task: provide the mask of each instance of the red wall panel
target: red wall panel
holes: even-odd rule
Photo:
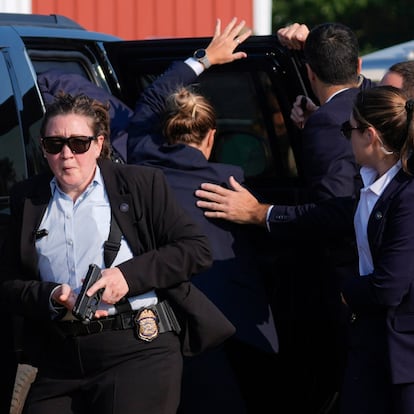
[[[118,0],[32,0],[32,12],[42,14],[60,14],[73,19],[89,30],[112,34],[127,40],[136,39],[145,39],[157,37],[175,37],[212,36],[216,19],[220,18],[224,26],[234,16],[246,20],[248,26],[252,28],[253,14],[252,0]]]

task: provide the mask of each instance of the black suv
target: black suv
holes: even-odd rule
[[[136,41],[123,41],[112,36],[87,31],[73,21],[62,16],[0,14],[0,76],[2,83],[0,96],[0,246],[8,240],[4,230],[9,214],[9,189],[15,183],[47,168],[38,143],[40,121],[44,113],[44,102],[37,83],[37,74],[50,69],[58,69],[82,75],[122,100],[132,108],[139,94],[174,60],[183,60],[193,54],[194,50],[208,45],[210,38],[167,39]],[[292,104],[298,94],[311,95],[303,61],[301,56],[282,47],[275,36],[252,36],[240,47],[248,53],[248,58],[225,65],[215,66],[202,74],[198,79],[201,92],[210,99],[218,113],[218,129],[213,160],[240,165],[244,168],[249,188],[268,201],[281,204],[294,204],[308,201],[301,174],[300,145],[300,131],[294,126],[289,117]],[[276,248],[271,240],[261,237],[266,275],[269,281],[269,292],[275,299],[275,312],[281,335],[281,351],[273,380],[275,384],[275,411],[313,413],[329,413],[336,395],[326,385],[332,380],[324,376],[323,362],[316,367],[312,358],[303,359],[303,348],[314,347],[298,334],[300,327],[294,314],[296,292],[302,275],[291,270],[290,261],[296,259],[293,250]],[[9,363],[14,358],[7,348],[2,354]],[[306,278],[312,278],[311,270],[306,269]]]

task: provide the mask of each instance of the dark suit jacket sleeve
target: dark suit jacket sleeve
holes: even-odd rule
[[[27,316],[33,319],[50,319],[50,315],[49,300],[51,292],[58,284],[50,282],[42,282],[38,279],[37,262],[35,255],[34,242],[31,251],[25,251],[24,264],[21,257],[21,246],[31,244],[29,240],[25,240],[22,244],[23,208],[28,193],[36,186],[33,179],[29,181],[20,182],[11,189],[10,203],[11,207],[11,213],[8,233],[9,235],[4,254],[1,258],[2,268],[0,291],[0,304],[2,309],[6,309],[11,313]],[[47,186],[50,179],[47,175],[46,180]]]
[[[274,205],[270,214],[268,222],[271,234],[273,238],[281,242],[288,240],[294,241],[298,240],[319,241],[326,243],[330,238],[334,239],[353,236],[354,232],[353,225],[353,216],[355,201],[354,197],[336,197],[314,204],[308,204],[292,206]]]
[[[161,120],[162,115],[165,108],[165,99],[180,86],[188,85],[196,80],[197,76],[193,69],[184,62],[178,61],[172,64],[164,74],[163,74],[148,87],[145,90],[137,102],[128,130],[127,155],[128,163],[138,163],[151,159],[153,151],[157,150],[159,146],[163,144],[164,140],[160,132]]]

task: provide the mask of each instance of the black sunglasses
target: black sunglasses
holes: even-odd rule
[[[354,130],[358,130],[362,131],[366,129],[367,128],[366,126],[362,126],[352,127],[349,121],[347,121],[343,123],[341,127],[341,131],[345,138],[349,140],[351,139],[352,131]]]
[[[80,154],[87,152],[90,149],[91,141],[96,139],[96,137],[90,136],[75,136],[68,138],[61,137],[57,136],[51,136],[49,137],[43,137],[41,140],[43,147],[47,153],[53,154],[57,154],[61,152],[64,146],[67,145],[73,153]]]

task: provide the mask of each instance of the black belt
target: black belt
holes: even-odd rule
[[[84,323],[78,320],[59,321],[54,324],[58,331],[65,337],[73,337],[94,334],[106,331],[131,329],[137,327],[140,339],[148,340],[141,336],[137,322],[144,311],[152,311],[155,316],[154,321],[158,330],[155,337],[162,333],[172,331],[179,333],[181,328],[171,307],[167,301],[162,301],[160,303],[134,311],[120,313],[113,316],[91,320],[89,323]]]

